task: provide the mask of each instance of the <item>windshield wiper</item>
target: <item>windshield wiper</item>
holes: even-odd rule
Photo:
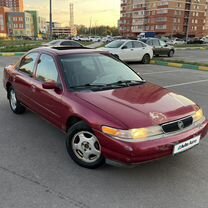
[[[106,85],[100,84],[91,84],[89,82],[88,84],[73,86],[69,87],[73,89],[79,88],[83,88],[94,87],[103,87]]]
[[[122,85],[129,86],[138,85],[142,84],[146,82],[145,80],[120,80],[119,81],[112,83],[106,85],[108,86],[117,85],[121,85],[124,86]]]

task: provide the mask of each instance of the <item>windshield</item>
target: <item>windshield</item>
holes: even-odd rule
[[[105,87],[109,88],[123,87],[133,85],[136,83],[142,83],[143,81],[136,73],[127,66],[121,62],[113,58],[106,55],[96,54],[86,54],[82,55],[71,55],[62,57],[61,60],[65,76],[65,79],[69,88],[79,88],[85,89],[91,87],[96,87],[96,89],[101,86],[100,90],[105,89]]]
[[[118,48],[123,45],[126,41],[125,41],[118,40],[114,41],[110,43],[105,46],[107,48]]]
[[[149,39],[141,39],[139,40],[145,43],[147,43],[147,40]]]

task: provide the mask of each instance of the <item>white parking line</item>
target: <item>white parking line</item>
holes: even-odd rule
[[[208,79],[203,80],[195,81],[184,83],[176,84],[164,86],[166,88],[174,87],[188,85],[195,84],[199,83],[208,82]]]
[[[170,70],[172,71],[168,71],[156,72],[142,73],[141,74],[141,75],[145,75],[158,74],[169,73],[173,73],[174,72],[175,74],[176,71]],[[177,71],[177,73],[178,72],[180,71]],[[182,71],[182,70],[181,69],[181,71]]]

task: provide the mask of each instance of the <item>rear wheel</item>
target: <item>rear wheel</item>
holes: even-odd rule
[[[171,49],[168,54],[168,57],[173,57],[174,53],[173,49],[172,51]]]
[[[25,111],[26,110],[24,106],[17,100],[15,90],[14,91],[13,87],[10,87],[8,91],[8,96],[11,110],[16,114],[23,114]]]
[[[66,146],[68,153],[75,162],[79,165],[83,167],[92,169],[97,168],[104,164],[106,159],[102,156],[101,151],[101,147],[98,139],[93,132],[89,126],[87,125],[82,121],[80,121],[74,125],[70,128],[68,133],[68,137],[66,141]]]
[[[144,64],[149,64],[150,62],[150,55],[149,54],[145,54],[143,57],[142,62]]]

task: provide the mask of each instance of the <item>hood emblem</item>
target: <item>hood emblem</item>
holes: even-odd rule
[[[153,121],[158,122],[162,122],[166,121],[167,117],[162,113],[156,112],[150,112],[150,114],[149,114]]]
[[[183,121],[179,121],[178,123],[178,127],[180,130],[184,129],[184,125]]]

